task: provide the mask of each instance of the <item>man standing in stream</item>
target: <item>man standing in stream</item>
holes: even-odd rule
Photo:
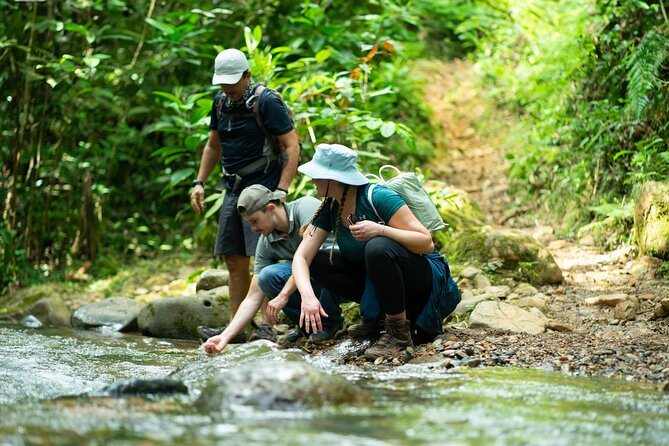
[[[299,154],[299,139],[288,109],[279,95],[254,81],[245,55],[237,49],[226,49],[216,56],[212,84],[221,86],[221,91],[214,98],[211,115],[209,137],[203,152],[197,177],[192,183],[191,205],[197,214],[204,210],[205,182],[219,161],[223,172],[225,195],[220,212],[214,255],[224,257],[229,273],[229,294],[231,319],[235,315],[250,286],[250,257],[254,255],[259,236],[241,216],[237,210],[239,195],[244,188],[253,184],[260,184],[273,191],[287,192],[290,184],[296,173]],[[265,332],[269,327],[261,326]],[[265,333],[257,333],[263,338]],[[273,145],[269,151],[267,145]],[[271,329],[268,334],[271,338]]]

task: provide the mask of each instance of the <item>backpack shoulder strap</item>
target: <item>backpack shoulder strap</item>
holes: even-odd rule
[[[367,198],[369,203],[377,217],[378,217],[379,221],[383,222],[383,220],[378,213],[378,212],[375,207],[373,202],[372,195],[375,185],[376,184],[370,183],[369,184],[367,191]]]

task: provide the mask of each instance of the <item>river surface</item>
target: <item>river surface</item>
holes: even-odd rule
[[[225,354],[212,358],[205,356],[197,344],[131,335],[62,329],[27,329],[0,324],[0,445],[251,445],[255,444],[327,446],[337,445],[669,445],[669,396],[650,385],[614,380],[564,376],[560,373],[508,368],[446,370],[433,364],[407,365],[379,370],[338,364],[337,358],[346,353],[347,340],[328,353],[306,358],[308,363],[325,373],[339,375],[370,396],[370,402],[285,411],[247,408],[219,414],[202,412],[193,401],[207,389],[197,375],[232,369],[238,364],[265,357],[276,358],[277,350],[264,341],[229,347]],[[183,380],[190,392],[181,395],[116,397],[92,396],[108,385],[126,380],[165,378],[177,370],[190,370]]]

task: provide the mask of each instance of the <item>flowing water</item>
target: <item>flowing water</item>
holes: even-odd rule
[[[568,377],[557,373],[507,368],[450,371],[428,364],[374,370],[337,364],[337,358],[346,353],[350,341],[345,341],[328,353],[305,359],[318,370],[345,378],[355,389],[371,395],[367,402],[291,410],[263,410],[245,407],[220,413],[205,413],[194,401],[208,389],[202,376],[234,369],[236,365],[266,357],[279,362],[301,354],[280,352],[267,343],[260,342],[230,347],[225,354],[210,359],[200,351],[197,344],[113,333],[59,329],[32,330],[0,325],[0,445],[215,445],[270,444],[279,445],[537,445],[669,445],[669,395],[643,384],[614,380]],[[92,396],[109,384],[132,379],[165,378],[175,371],[189,388],[188,394],[120,397]]]

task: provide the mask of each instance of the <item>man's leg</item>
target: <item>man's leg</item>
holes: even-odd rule
[[[238,308],[248,292],[250,284],[250,275],[249,271],[250,257],[254,255],[259,235],[252,231],[250,224],[243,219],[236,210],[238,195],[226,192],[220,212],[218,232],[215,246],[214,255],[224,257],[229,273],[229,298],[231,319],[235,315]]]
[[[292,274],[292,262],[281,262],[266,267],[259,273],[258,280],[258,285],[269,300],[274,299],[283,288]],[[294,292],[289,298],[288,304],[283,309],[284,313],[288,316],[290,320],[296,324],[299,322],[299,318],[301,306],[301,300],[298,292]]]
[[[250,276],[249,271],[250,257],[235,255],[224,255],[229,273],[229,297],[231,320],[236,313],[241,303],[247,295],[250,284]]]
[[[259,286],[263,292],[271,300],[275,298],[283,288],[292,274],[291,266],[291,262],[287,261],[265,267],[259,274],[258,282]],[[338,300],[328,290],[322,289],[312,280],[312,284],[315,293],[318,297],[324,310],[330,317],[322,319],[324,326],[339,326],[343,320]],[[301,298],[297,291],[290,296],[287,305],[282,309],[292,322],[298,325],[301,308]]]

